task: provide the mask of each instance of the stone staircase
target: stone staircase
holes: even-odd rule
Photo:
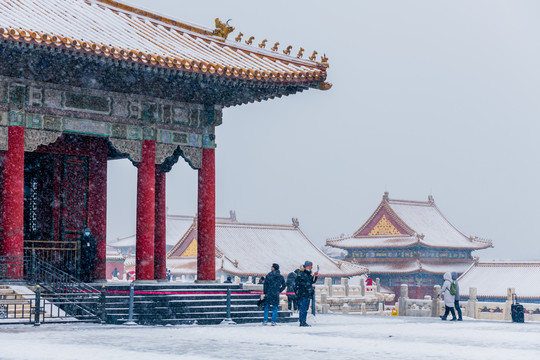
[[[133,319],[137,324],[144,325],[164,324],[181,325],[195,324],[206,325],[219,324],[226,318],[227,310],[227,288],[231,288],[231,319],[237,323],[253,323],[262,322],[263,312],[257,305],[260,295],[244,289],[240,285],[232,284],[190,284],[158,283],[156,284],[136,284],[134,292],[134,312]],[[112,324],[122,324],[128,321],[129,309],[129,283],[122,284],[106,284],[106,322]],[[291,313],[287,311],[278,311],[278,322],[295,322],[299,319],[291,317]]]
[[[31,306],[31,302],[24,295],[20,294],[7,285],[0,285],[0,322],[13,321],[24,321],[28,322],[34,312]]]

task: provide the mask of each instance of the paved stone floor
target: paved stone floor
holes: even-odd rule
[[[156,327],[136,326],[132,327],[89,324],[45,324],[39,327],[24,325],[0,325],[0,359],[131,359],[292,359],[505,359],[540,359],[540,323],[517,324],[508,322],[479,321],[447,322],[430,318],[407,318],[349,315],[320,315],[310,319],[313,326],[309,328],[301,328],[294,324],[281,324],[275,327],[256,325],[204,326],[162,326]]]

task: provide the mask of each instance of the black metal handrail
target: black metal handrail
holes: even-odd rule
[[[104,316],[104,292],[92,286],[82,282],[70,274],[48,263],[41,260],[33,254],[32,256],[6,256],[0,257],[0,280],[17,281],[24,281],[32,285],[39,285],[43,288],[42,297],[56,306],[62,309],[66,313],[79,319],[95,321],[102,321]]]

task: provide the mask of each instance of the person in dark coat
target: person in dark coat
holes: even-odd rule
[[[297,276],[297,272],[292,272],[288,274],[286,282],[287,289],[288,307],[288,311],[292,310],[297,311],[298,309],[298,301],[295,292],[295,281]]]
[[[462,316],[462,312],[459,303],[460,299],[459,286],[457,279],[458,277],[456,272],[452,272],[451,275],[454,282],[456,286],[456,291],[454,304],[456,305],[454,307],[457,313],[458,317],[457,321],[461,321],[463,320]]]
[[[113,279],[117,279],[118,280],[120,273],[116,266],[111,274]]]
[[[81,252],[80,261],[80,268],[81,280],[84,282],[88,282],[92,280],[92,274],[94,269],[95,263],[96,250],[97,248],[95,240],[91,235],[90,229],[86,228],[83,233],[80,239]]]
[[[272,326],[276,325],[279,302],[279,298],[280,294],[286,287],[284,278],[280,273],[278,264],[272,264],[271,272],[267,274],[264,283],[263,289],[265,297],[265,303],[264,312],[263,325],[267,325],[268,321],[269,311],[270,306],[272,306]]]
[[[312,275],[311,271],[313,265],[311,261],[305,261],[303,268],[301,268],[298,276],[296,279],[296,295],[298,299],[299,307],[299,319],[301,327],[309,327],[306,321],[307,317],[307,313],[309,306],[311,298],[312,299],[314,292],[313,284],[317,281],[318,273]]]

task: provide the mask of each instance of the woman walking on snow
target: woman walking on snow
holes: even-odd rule
[[[453,282],[452,277],[450,272],[446,272],[443,277],[444,278],[444,282],[442,287],[438,294],[439,297],[442,293],[444,295],[445,311],[444,315],[440,318],[445,321],[450,312],[453,317],[450,321],[456,321],[457,319],[455,315],[454,307],[455,303],[455,296],[451,292],[451,287]]]

